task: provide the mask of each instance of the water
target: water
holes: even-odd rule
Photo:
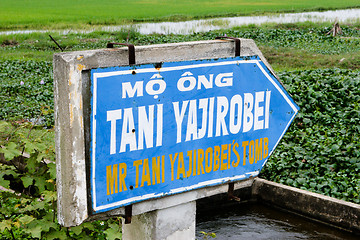
[[[142,34],[149,34],[153,33],[164,34],[189,34],[197,32],[206,32],[212,30],[225,29],[243,25],[255,24],[258,25],[265,23],[289,23],[304,22],[308,21],[313,22],[334,22],[337,20],[341,23],[352,23],[360,20],[360,9],[348,9],[344,10],[340,10],[320,12],[310,12],[296,13],[280,14],[264,16],[248,16],[238,17],[218,18],[199,20],[175,22],[148,23],[136,24],[129,26],[114,26],[104,27],[103,30],[110,31],[117,31],[125,28],[132,28],[141,33]]]
[[[359,239],[359,237],[344,231],[319,223],[310,220],[296,215],[280,211],[276,209],[265,206],[258,203],[243,203],[234,207],[219,210],[211,215],[198,214],[197,219],[196,231],[198,240],[202,239],[206,239],[199,231],[203,231],[208,233],[213,232],[217,234],[215,239],[224,240],[231,240],[248,239],[252,240],[271,239],[317,239],[352,240]],[[214,239],[209,236],[208,239]]]
[[[130,25],[110,26],[84,31],[76,30],[69,30],[57,31],[64,35],[71,33],[88,33],[96,30],[109,31],[111,32],[129,29],[133,29],[143,34],[149,34],[153,33],[164,34],[189,34],[197,32],[204,32],[212,30],[225,29],[237,26],[252,24],[275,23],[292,23],[309,21],[312,22],[334,22],[337,20],[341,23],[352,23],[360,20],[360,9],[347,9],[341,10],[319,12],[310,12],[296,13],[278,14],[259,16],[250,16],[236,17],[218,18],[198,20],[178,22],[143,23]],[[41,33],[48,32],[45,30],[21,30],[17,31],[8,31],[0,32],[0,35],[21,34],[26,34],[38,32]]]

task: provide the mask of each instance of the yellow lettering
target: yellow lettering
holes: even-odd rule
[[[256,139],[255,142],[255,163],[258,163],[256,162],[262,160],[262,152],[263,154],[262,147],[262,138],[258,139]]]
[[[206,149],[205,156],[205,169],[206,173],[210,173],[212,169],[212,161],[213,149],[210,147]]]
[[[171,153],[170,155],[169,153],[171,165],[171,181],[175,180],[174,179],[174,164],[176,159],[178,155],[178,153],[175,153],[174,159]]]
[[[249,146],[249,163],[252,164],[254,163],[254,140],[251,140]]]
[[[120,163],[119,166],[119,192],[126,191],[127,189],[125,181],[125,177],[127,176],[127,167],[126,163]]]
[[[205,173],[204,170],[203,162],[204,160],[204,151],[203,149],[199,149],[197,150],[198,156],[197,155],[198,162],[197,175],[203,174]]]
[[[248,146],[249,142],[250,141],[244,141],[242,142],[243,152],[243,165],[247,164],[246,163],[246,147]]]
[[[194,158],[193,163],[193,176],[194,176],[198,175],[196,173],[196,163],[197,161],[196,150],[192,151],[194,152],[193,157]]]
[[[136,177],[135,188],[138,188],[139,180],[139,166],[142,165],[142,160],[137,160],[133,162],[133,166],[137,167],[136,168]]]
[[[186,178],[185,171],[184,163],[183,152],[180,152],[179,155],[178,163],[177,178],[178,179],[180,178],[180,174],[184,175],[183,176],[182,178]]]
[[[237,167],[240,162],[240,156],[238,152],[235,148],[235,147],[239,147],[239,144],[238,143],[234,143],[233,146],[233,148],[232,149],[235,154],[237,158],[237,160],[235,163],[233,160],[232,165],[233,167]]]
[[[111,164],[110,166],[106,166],[106,170],[107,188],[107,195],[114,194],[114,182],[115,184],[115,193],[118,193],[118,164],[114,164],[113,167],[113,172],[111,169]]]
[[[227,159],[227,155],[229,154],[223,152],[226,150],[227,150],[228,146],[227,144],[222,144],[221,147],[221,159],[220,170],[225,170],[227,169],[227,165],[228,164],[224,163],[224,159],[225,160]]]
[[[148,187],[150,184],[151,186],[151,181],[150,172],[149,168],[148,159],[144,159],[143,166],[142,176],[141,179],[141,183],[140,187],[143,187],[145,182],[147,182]]]
[[[186,173],[186,177],[189,177],[191,175],[192,169],[192,151],[187,151],[187,155],[189,158],[189,168],[187,172]]]
[[[158,158],[154,157],[152,159],[152,183],[154,186],[157,183],[160,183],[160,156],[156,157]],[[156,179],[156,183],[155,182],[155,177]]]
[[[228,168],[229,170],[231,166],[230,162],[231,158],[231,144],[229,144],[228,147]]]
[[[265,160],[266,156],[267,158],[269,153],[268,148],[268,139],[266,136],[264,139],[264,152],[263,157]]]
[[[162,160],[161,164],[162,172],[162,183],[166,182],[165,181],[165,174],[164,167],[165,155],[162,155]]]
[[[214,146],[214,167],[213,171],[217,171],[219,169],[220,161],[220,147],[218,146]]]

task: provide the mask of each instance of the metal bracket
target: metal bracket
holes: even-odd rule
[[[107,46],[107,48],[114,48],[114,45],[121,45],[126,46],[128,47],[129,55],[129,65],[134,65],[135,63],[135,48],[133,44],[123,43],[108,43]]]
[[[49,34],[50,39],[54,42],[61,51],[61,52],[65,51],[63,49],[54,38],[50,35]]]
[[[229,182],[228,195],[228,199],[229,201],[233,200],[239,202],[240,202],[240,198],[233,195],[234,191],[234,184],[232,181],[230,184]]]
[[[132,213],[132,205],[127,205],[129,206],[125,206],[125,224],[129,224],[131,223]]]
[[[240,56],[241,42],[242,41],[238,38],[231,37],[225,36],[219,36],[214,39],[230,39],[235,41],[235,56]]]

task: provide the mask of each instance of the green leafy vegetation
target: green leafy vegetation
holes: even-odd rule
[[[213,39],[217,36],[224,35],[245,38],[253,38],[277,73],[287,89],[301,109],[288,131],[260,175],[269,180],[327,195],[356,203],[360,203],[360,129],[359,125],[360,117],[360,36],[359,25],[350,26],[342,26],[343,36],[332,37],[326,34],[332,27],[307,23],[302,24],[269,25],[261,27],[249,26],[239,28],[186,35],[142,35],[134,31],[108,32],[95,32],[84,34],[52,34],[67,51],[105,48],[107,42],[129,42],[140,45]],[[0,239],[80,239],[84,238],[101,239],[114,239],[121,236],[119,218],[111,219],[107,221],[96,221],[71,228],[61,227],[57,222],[54,141],[52,54],[59,50],[46,34],[36,34],[0,36],[0,121],[0,135],[0,186],[7,191],[0,190]],[[209,239],[214,236],[203,232],[205,238]]]
[[[86,238],[99,239],[114,239],[121,236],[119,219],[112,219],[108,221],[96,221],[89,223],[85,223],[80,226],[71,228],[67,228],[60,226],[57,222],[57,213],[56,203],[57,199],[56,186],[56,170],[54,148],[54,137],[53,130],[45,130],[41,127],[37,127],[33,123],[25,122],[20,123],[12,122],[0,121],[0,185],[2,188],[0,192],[0,206],[1,210],[0,217],[0,239],[82,239]]]
[[[200,231],[200,235],[201,233],[203,238],[201,239],[207,240],[212,238],[216,238],[216,234],[212,232],[208,232]]]
[[[211,1],[203,0],[192,1],[188,0],[179,1],[175,0],[154,0],[150,1],[138,0],[109,0],[105,2],[94,0],[81,1],[77,0],[47,1],[48,0],[18,0],[14,1],[0,0],[0,30],[13,29],[83,29],[99,25],[111,25],[135,22],[150,21],[167,21],[195,19],[207,17],[226,16],[248,15],[253,14],[284,12],[300,12],[308,10],[324,10],[355,7],[360,7],[358,0],[337,1],[335,0],[318,0],[315,5],[312,0],[294,0],[290,1],[274,0],[269,1],[257,0],[250,1],[240,0],[215,0]]]
[[[22,61],[14,60],[12,61],[4,61],[0,62],[0,100],[1,104],[0,113],[0,119],[13,120],[21,120],[25,119],[33,122],[37,121],[37,124],[45,125],[48,127],[54,126],[53,109],[53,88],[52,63],[43,61],[38,62],[32,61]]]
[[[331,69],[285,72],[278,73],[288,92],[292,95],[294,100],[300,107],[299,113],[263,170],[261,176],[273,181],[352,202],[360,203],[360,93],[360,71],[353,71],[333,68]]]

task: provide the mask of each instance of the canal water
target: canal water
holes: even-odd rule
[[[360,8],[357,9],[349,9],[318,12],[287,13],[258,16],[247,16],[233,17],[217,18],[196,20],[179,22],[170,22],[148,23],[135,24],[126,26],[113,26],[105,27],[101,30],[110,31],[118,31],[125,28],[131,28],[142,34],[149,34],[153,33],[162,34],[190,34],[198,32],[205,32],[215,30],[232,28],[237,26],[253,24],[258,25],[266,23],[283,23],[312,22],[329,22],[333,23],[337,20],[340,24],[345,23],[352,23],[360,21]]]
[[[196,234],[196,240],[206,239],[200,232],[201,231],[208,233],[215,232],[216,238],[207,237],[207,239],[230,240],[240,240],[242,239],[251,240],[290,239],[310,239],[359,240],[359,236],[338,229],[294,214],[289,213],[257,203],[243,203],[229,208],[224,208],[213,211],[209,214],[202,213],[197,215]]]

